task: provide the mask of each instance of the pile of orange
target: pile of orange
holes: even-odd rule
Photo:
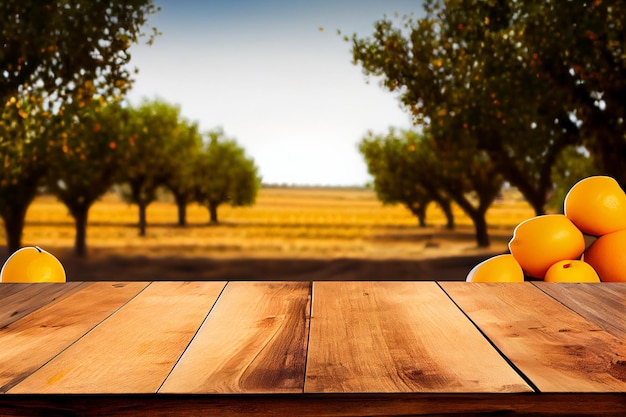
[[[508,245],[510,253],[492,257],[475,266],[467,275],[466,282],[522,282],[528,279],[558,282],[626,282],[626,195],[615,179],[607,176],[592,176],[579,181],[568,191],[564,203],[564,214],[551,214],[533,217],[518,224]]]

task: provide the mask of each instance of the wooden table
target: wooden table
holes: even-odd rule
[[[626,415],[626,284],[550,284],[541,282],[517,284],[476,284],[461,282],[240,282],[105,282],[53,284],[0,284],[0,415],[97,416],[209,415],[344,416],[479,414]]]

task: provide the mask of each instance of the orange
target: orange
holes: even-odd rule
[[[511,253],[519,263],[526,274],[532,277],[542,279],[550,266],[559,261],[579,259],[585,248],[585,241],[583,233],[566,217],[560,214],[551,214],[530,218],[518,224],[508,245]]]
[[[564,201],[564,213],[584,234],[599,236],[626,228],[626,195],[615,179],[607,176],[591,176],[576,183],[568,192]]]
[[[544,281],[549,282],[600,282],[599,276],[593,267],[589,264],[580,260],[564,260],[556,263],[549,268],[545,274]]]
[[[466,278],[466,282],[524,282],[524,274],[521,267],[512,255],[508,254],[503,254],[492,257],[476,265],[468,274]]]
[[[5,262],[0,273],[0,282],[17,282],[21,283],[42,282],[66,282],[66,276],[65,271],[60,261],[53,255],[37,247],[23,247],[12,254]]]
[[[591,265],[597,272],[602,282],[626,282],[626,229],[600,236],[585,252],[584,257],[585,261]]]

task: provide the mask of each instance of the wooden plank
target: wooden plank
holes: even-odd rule
[[[33,284],[26,283],[0,283],[0,307],[4,298],[15,293],[27,288]]]
[[[441,286],[503,353],[513,363],[543,392],[626,392],[626,344],[547,295],[530,283],[497,284],[454,282],[440,282]]]
[[[589,321],[599,326],[609,333],[621,339],[626,341],[626,283],[579,284],[559,283],[551,283],[539,281],[534,284],[566,306],[575,311]]]
[[[303,391],[310,304],[310,283],[300,282],[230,282],[212,312],[175,368],[162,387],[159,393],[260,393],[299,392]]]
[[[10,393],[155,393],[164,380],[207,315],[224,286],[225,282],[154,282],[114,314],[39,370],[11,389]]]
[[[305,392],[527,392],[532,390],[497,352],[438,286],[436,282],[315,282],[313,288],[313,302]]]
[[[111,314],[145,287],[147,283],[121,283],[110,282],[86,284],[76,291],[58,301],[41,308],[27,316],[0,329],[0,392],[5,392],[25,378],[74,342]],[[33,284],[32,288],[38,290],[47,289],[58,295],[56,290],[68,284]],[[17,294],[28,295],[29,288]],[[50,299],[41,293],[41,298]]]
[[[47,283],[25,284],[0,284],[1,295],[0,304],[0,329],[1,329],[42,307],[73,293],[81,287],[84,283],[76,282],[69,283]]]
[[[278,416],[321,417],[333,416],[354,417],[370,416],[375,417],[439,416],[464,417],[481,416],[488,417],[505,416],[570,417],[574,416],[597,417],[623,417],[626,406],[626,396],[622,393],[466,393],[364,393],[334,394],[269,394],[151,395],[71,395],[0,395],[0,416],[69,416],[92,417],[112,416],[119,417],[195,417],[200,416],[257,417]]]

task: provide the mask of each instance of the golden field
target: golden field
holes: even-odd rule
[[[415,217],[404,206],[380,204],[372,190],[351,188],[261,188],[255,206],[234,208],[224,204],[219,210],[220,225],[208,225],[208,209],[194,203],[187,208],[188,226],[177,227],[177,208],[170,200],[151,203],[147,211],[147,235],[139,238],[137,226],[138,211],[136,206],[125,203],[111,193],[91,207],[87,240],[89,255],[85,260],[73,259],[74,224],[66,208],[52,196],[39,196],[28,210],[23,237],[23,245],[37,245],[54,253],[69,267],[75,267],[81,279],[107,279],[105,267],[128,267],[110,273],[114,275],[127,271],[130,275],[139,263],[154,265],[156,278],[182,279],[195,273],[198,278],[206,278],[203,267],[196,265],[199,261],[241,263],[245,260],[256,260],[257,270],[261,260],[304,265],[305,261],[359,260],[378,261],[393,260],[410,262],[415,260],[464,256],[481,256],[504,251],[516,224],[534,215],[529,206],[515,195],[509,195],[494,204],[488,213],[492,246],[488,249],[477,249],[472,222],[459,209],[455,209],[456,230],[451,231],[444,229],[445,219],[436,205],[430,204],[427,219],[429,227],[419,228]],[[166,260],[178,262],[176,272],[158,274],[157,264],[164,271],[168,270]],[[126,279],[150,277],[149,271],[141,275]],[[274,265],[270,269],[277,272],[278,266]],[[224,270],[220,276],[225,276],[228,272]]]
[[[89,217],[88,245],[91,250],[120,249],[148,254],[173,253],[180,255],[199,252],[214,255],[279,256],[321,256],[410,257],[424,255],[431,251],[456,253],[460,250],[471,251],[475,248],[472,223],[458,208],[454,210],[457,228],[454,232],[445,231],[443,215],[435,204],[430,205],[427,220],[429,227],[421,230],[417,225],[417,219],[402,205],[382,205],[371,191],[366,189],[286,188],[262,188],[254,206],[233,208],[225,204],[219,208],[220,224],[216,226],[208,225],[208,209],[197,204],[190,205],[187,212],[188,224],[185,228],[176,225],[177,214],[176,207],[172,202],[155,202],[148,207],[147,214],[148,223],[147,236],[139,238],[137,226],[137,207],[124,202],[112,193],[92,206]],[[52,196],[43,196],[37,198],[28,211],[23,238],[24,245],[34,245],[71,248],[73,244],[74,228],[73,220],[65,207]],[[497,201],[488,213],[488,221],[492,229],[493,250],[501,247],[503,234],[509,235],[517,223],[534,215],[525,202]]]

